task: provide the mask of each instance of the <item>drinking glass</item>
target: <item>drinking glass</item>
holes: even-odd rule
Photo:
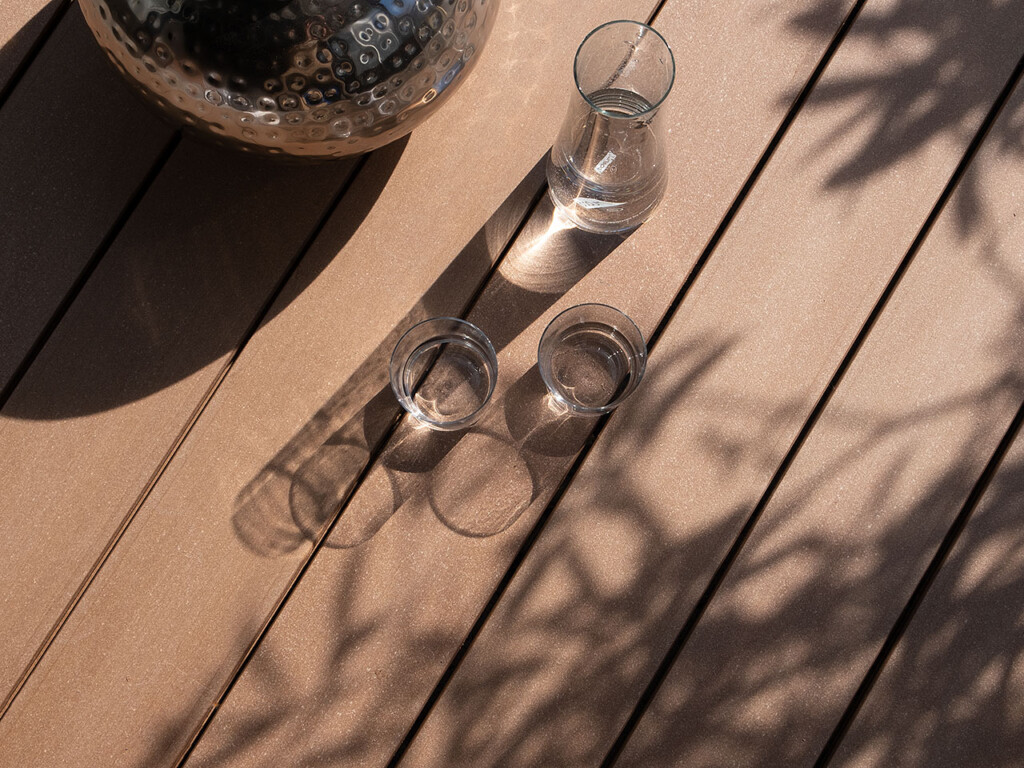
[[[674,57],[665,39],[653,28],[637,21],[612,21],[593,30],[580,45],[574,61],[575,90],[563,124],[547,161],[547,176],[551,199],[564,216],[581,229],[602,233],[621,232],[638,226],[652,214],[664,195],[668,181],[664,131],[658,110],[670,92],[675,73]]]
[[[645,369],[647,352],[642,334],[630,318],[615,308],[602,304],[583,304],[569,308],[554,318],[544,331],[538,349],[538,365],[541,376],[550,394],[559,402],[576,412],[586,414],[601,414],[612,410],[628,397],[640,383]]]
[[[473,324],[457,318],[438,317],[423,321],[409,329],[397,343],[390,361],[390,380],[392,389],[403,408],[426,426],[437,430],[452,431],[468,427],[478,419],[493,393],[496,384],[498,363],[494,348],[485,334]]]

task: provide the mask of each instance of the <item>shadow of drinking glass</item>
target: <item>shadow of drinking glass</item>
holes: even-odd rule
[[[378,462],[374,464],[327,540],[327,547],[348,548],[367,541],[406,501],[424,500],[440,523],[462,536],[484,538],[496,535],[511,527],[536,499],[539,492],[555,481],[552,458],[573,456],[582,448],[598,418],[576,415],[557,403],[547,393],[535,364],[509,388],[502,400],[491,405],[479,422],[463,432],[453,433],[435,431],[418,424],[408,417]]]

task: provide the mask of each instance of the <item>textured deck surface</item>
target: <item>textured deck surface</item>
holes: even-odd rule
[[[404,140],[363,157],[317,166],[280,165],[207,146],[154,118],[103,59],[72,1],[0,0],[0,678],[0,767],[431,766],[437,768],[634,766],[1024,767],[1024,90],[1024,5],[1014,0],[507,0],[480,64],[444,109]],[[679,74],[666,111],[672,165],[668,197],[652,219],[628,236],[595,236],[558,226],[544,188],[542,161],[562,118],[577,41],[603,20],[649,19],[673,45]],[[465,315],[491,336],[502,374],[485,419],[456,436],[414,428],[387,388],[387,359],[397,338],[418,319]],[[538,336],[561,309],[591,300],[617,305],[635,319],[651,345],[647,377],[632,398],[609,417],[594,420],[551,413],[535,363]]]

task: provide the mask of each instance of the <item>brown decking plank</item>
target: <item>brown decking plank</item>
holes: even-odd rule
[[[963,766],[1024,767],[1024,633],[1024,532],[1020,525],[1020,513],[1024,505],[1024,440],[1019,433],[918,609],[829,765],[839,768],[959,768]],[[1017,302],[1024,298],[1024,291],[1017,285]]]
[[[0,413],[0,506],[11,513],[0,548],[6,574],[0,592],[6,627],[0,638],[0,701],[5,701],[132,512],[259,313],[353,167],[353,161],[315,168],[276,165],[186,141],[171,159]]]
[[[0,111],[0,177],[4,185],[0,216],[0,393],[9,392],[8,384],[62,302],[135,195],[174,133],[149,112],[121,79],[92,38],[77,8],[70,8]]]
[[[843,711],[869,669],[1024,398],[1024,363],[1018,354],[1024,341],[1024,266],[1019,257],[1024,241],[1017,190],[1024,163],[1005,144],[1024,105],[1024,88],[1018,87],[808,438],[626,746],[619,766],[815,765]],[[1011,765],[1016,753],[1003,762],[966,759],[956,765]],[[900,764],[884,758],[878,765]],[[1021,613],[1005,616],[1012,623]]]
[[[55,22],[68,10],[71,0],[4,0],[0,5],[0,108],[47,39]]]
[[[830,30],[793,40],[787,15],[766,28],[761,15],[741,3],[703,7],[671,2],[655,23],[677,46],[679,72],[689,72],[668,104],[674,163],[670,196],[654,219],[625,241],[551,230],[551,206],[542,204],[469,317],[489,332],[498,348],[501,374],[493,408],[483,422],[460,436],[436,435],[404,423],[349,505],[321,551],[220,709],[187,766],[262,765],[285,761],[323,765],[386,764],[554,491],[595,422],[546,416],[535,364],[537,340],[546,322],[565,306],[590,299],[621,305],[649,332],[655,327],[797,91],[811,72],[843,17],[835,12],[815,19]],[[299,519],[318,520],[318,506],[345,489],[329,482],[347,464],[346,445],[356,430],[343,427],[303,464],[295,462],[276,497]],[[266,469],[264,481],[283,474],[282,463]],[[251,503],[240,508],[250,520],[259,518]],[[448,765],[475,765],[457,756]]]
[[[845,122],[863,110],[882,109],[895,92],[910,92],[918,60],[932,48],[931,42],[877,33],[892,4],[869,3],[653,354],[649,382],[613,418],[401,765],[599,765],[639,696],[853,341],[984,116],[973,105],[990,105],[1017,60],[1019,29],[993,13],[979,19],[962,6],[951,24],[967,40],[984,39],[985,83],[945,94],[924,122],[903,133],[890,125],[872,142],[873,121]],[[902,13],[908,27],[946,22],[953,11],[948,3]],[[683,725],[673,731],[714,753],[715,733]],[[762,753],[734,756],[723,750],[721,761],[742,765],[776,764]]]
[[[479,68],[443,110],[413,134],[403,154],[400,147],[384,151],[402,156],[392,168],[382,163],[361,175],[275,307],[274,316],[256,333],[36,670],[0,723],[2,765],[172,765],[205,717],[311,549],[306,530],[285,529],[290,517],[280,521],[286,540],[275,552],[253,552],[232,519],[236,499],[265,467],[322,440],[352,417],[362,428],[364,407],[386,381],[385,359],[396,334],[423,314],[458,311],[508,240],[533,195],[516,190],[510,208],[502,205],[550,144],[571,82],[565,76],[577,39],[611,13],[622,14],[622,3],[609,0],[579,9],[547,4],[514,5],[501,19]],[[373,436],[359,429],[353,451],[365,451]],[[348,204],[365,207],[359,227],[353,226]],[[633,6],[642,16],[654,3],[637,1]],[[383,191],[372,188],[390,173]]]

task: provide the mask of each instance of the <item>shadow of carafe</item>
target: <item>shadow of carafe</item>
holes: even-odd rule
[[[540,163],[394,329],[299,433],[261,471],[237,497],[233,521],[237,535],[248,548],[265,556],[281,556],[312,540],[328,547],[354,547],[371,539],[409,498],[425,499],[440,521],[466,536],[491,536],[509,527],[535,498],[535,471],[522,453],[538,445],[544,451],[572,450],[555,446],[561,436],[574,434],[574,428],[559,424],[566,415],[546,412],[551,423],[541,420],[542,410],[521,417],[533,419],[531,438],[525,443],[509,431],[503,409],[492,404],[481,421],[463,433],[436,432],[417,424],[410,416],[400,422],[401,412],[387,384],[388,358],[398,339],[410,326],[431,316],[460,314],[451,304],[464,295],[462,315],[472,308],[471,320],[486,332],[499,353],[630,235],[594,235],[569,227],[556,213],[546,195],[536,200],[544,165]],[[516,233],[513,245],[490,276],[483,268]],[[518,382],[509,392],[518,402],[525,402],[524,385]],[[515,232],[527,211],[529,219]]]

